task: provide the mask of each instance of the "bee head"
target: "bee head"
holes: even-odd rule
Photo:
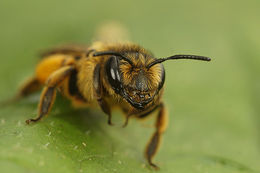
[[[175,55],[167,58],[163,58],[157,59],[150,56],[152,55],[145,55],[141,53],[137,52],[131,52],[124,54],[118,52],[110,51],[106,51],[102,52],[98,52],[94,53],[94,56],[111,55],[105,65],[105,69],[107,77],[108,82],[115,92],[120,95],[128,102],[137,109],[144,109],[146,105],[153,101],[156,97],[162,88],[164,84],[165,78],[165,71],[163,66],[161,63],[167,60],[174,59],[189,59],[204,60],[209,61],[210,59],[206,57],[190,55]]]

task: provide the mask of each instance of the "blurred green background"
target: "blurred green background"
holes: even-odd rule
[[[170,116],[169,127],[164,136],[164,141],[155,161],[161,168],[160,172],[193,173],[220,173],[260,172],[260,109],[259,105],[260,97],[260,84],[259,80],[260,68],[260,1],[256,0],[241,1],[234,0],[226,1],[180,0],[156,1],[118,1],[112,0],[108,1],[100,0],[92,1],[80,0],[76,1],[60,0],[30,1],[0,0],[0,48],[1,52],[0,75],[0,95],[1,100],[11,97],[15,92],[22,81],[33,74],[34,68],[39,59],[37,55],[40,50],[65,43],[90,43],[97,26],[105,21],[114,20],[119,22],[126,26],[130,32],[132,40],[150,50],[158,57],[163,57],[180,53],[204,55],[212,57],[213,61],[209,63],[194,61],[170,61],[164,64],[166,69],[166,89],[164,97]],[[153,172],[147,165],[142,153],[146,143],[153,131],[153,119],[142,122],[132,120],[127,128],[123,129],[119,126],[124,122],[119,113],[115,113],[112,120],[118,125],[111,127],[106,124],[106,116],[99,111],[89,109],[85,110],[76,110],[71,108],[68,101],[58,98],[53,110],[48,118],[37,124],[30,126],[25,125],[24,120],[36,116],[39,93],[17,103],[0,109],[0,173],[31,172],[43,173],[98,172]]]

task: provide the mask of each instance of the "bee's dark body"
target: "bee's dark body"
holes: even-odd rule
[[[73,70],[71,73],[71,75],[69,77],[69,82],[68,86],[69,90],[69,94],[74,97],[75,97],[84,102],[87,102],[79,90],[78,85],[77,87],[78,80],[77,73],[78,75],[77,70]]]

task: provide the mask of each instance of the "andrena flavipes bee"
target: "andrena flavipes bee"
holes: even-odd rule
[[[56,94],[58,92],[71,101],[74,106],[95,107],[99,107],[108,116],[108,124],[112,126],[112,112],[115,107],[119,107],[126,118],[123,127],[127,126],[128,120],[132,118],[142,119],[151,115],[154,111],[158,112],[155,125],[155,130],[145,149],[145,155],[148,162],[152,167],[158,168],[156,164],[152,160],[158,149],[163,134],[167,127],[167,113],[165,105],[162,99],[166,74],[164,67],[162,63],[169,60],[186,59],[210,61],[208,57],[193,55],[175,55],[164,58],[155,58],[151,52],[136,44],[127,42],[107,42],[97,41],[87,47],[79,47],[75,46],[56,48],[48,51],[42,55],[42,58],[36,67],[34,76],[25,82],[17,93],[16,100],[25,97],[39,90],[43,87],[38,107],[38,114],[36,118],[26,120],[27,124],[37,122],[43,118],[50,112],[55,100]]]

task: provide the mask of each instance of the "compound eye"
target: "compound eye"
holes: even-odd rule
[[[161,63],[161,79],[159,84],[158,91],[163,87],[165,80],[165,72],[164,67]]]
[[[111,56],[113,57],[110,57],[105,66],[106,70],[107,78],[109,83],[116,93],[120,93],[122,87],[121,86],[121,77],[119,71],[119,65],[118,60],[115,56]]]

